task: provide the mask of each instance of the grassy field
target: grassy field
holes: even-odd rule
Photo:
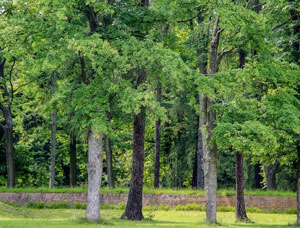
[[[144,211],[145,220],[140,222],[134,222],[119,219],[123,211],[124,210],[114,210],[106,209],[101,211],[102,222],[98,224],[86,222],[84,218],[85,210],[67,209],[30,209],[22,207],[15,207],[3,204],[0,204],[0,227],[4,228],[78,228],[123,227],[138,227],[142,228],[151,227],[165,228],[170,227],[221,227],[249,228],[260,227],[270,228],[273,227],[288,227],[296,221],[296,215],[282,214],[265,214],[249,213],[248,216],[254,223],[235,223],[235,214],[232,212],[219,212],[218,217],[219,225],[209,225],[205,223],[205,212],[193,211]]]
[[[5,187],[0,187],[0,193],[9,192],[20,192],[31,193],[35,192],[54,193],[80,193],[87,192],[87,187],[83,186],[82,187],[70,188],[51,188],[46,187],[34,188],[15,188],[9,189]],[[205,195],[205,190],[183,189],[159,189],[149,188],[145,187],[143,191],[144,193],[153,194],[186,194],[191,195],[189,194]],[[246,195],[269,196],[284,196],[295,197],[297,193],[293,192],[275,191],[253,190],[245,190]],[[128,193],[130,189],[126,188],[114,188],[116,189],[101,188],[101,193]],[[235,195],[235,190],[231,189],[222,189],[217,192],[218,195]]]

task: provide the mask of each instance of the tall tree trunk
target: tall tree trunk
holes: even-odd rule
[[[144,145],[145,123],[145,108],[143,107],[140,113],[134,115],[134,121],[133,144],[133,148],[132,167],[131,184],[126,209],[124,213],[121,217],[122,220],[126,218],[130,220],[141,220],[144,218],[142,212],[142,200],[143,182],[144,160]]]
[[[204,176],[206,195],[206,221],[210,223],[217,223],[216,213],[217,207],[216,201],[217,181],[217,148],[216,143],[210,143],[213,136],[212,132],[215,127],[216,114],[214,110],[210,108],[214,103],[210,98],[206,97],[202,99],[204,102],[202,107],[205,108],[205,117],[206,133],[203,137],[204,167]],[[219,20],[219,16],[215,20],[212,33],[212,38],[210,44],[209,69],[209,75],[214,76],[218,71],[219,64],[220,60],[218,56],[219,37],[222,30],[218,30]]]
[[[109,136],[106,136],[105,139],[106,156],[107,170],[108,180],[108,184],[109,188],[113,188],[115,187],[114,184],[113,170],[112,165],[112,152],[110,140]]]
[[[69,153],[70,161],[70,185],[71,187],[75,187],[77,184],[77,171],[76,166],[77,161],[76,150],[76,138],[75,134],[71,133],[70,136],[70,149]]]
[[[160,170],[160,157],[161,139],[161,121],[159,118],[156,122],[156,129],[155,148],[155,161],[154,180],[154,186],[155,188],[159,188]],[[161,102],[161,95],[162,91],[161,84],[162,83],[158,82],[157,93],[157,100],[160,104]]]
[[[50,178],[49,187],[52,188],[54,187],[55,181],[55,170],[56,152],[56,112],[54,109],[52,112],[52,120],[51,124],[52,128],[51,133],[51,161],[50,174]],[[56,92],[56,80],[55,75],[53,72],[52,81],[52,94],[53,96]]]
[[[102,167],[103,157],[103,140],[102,142],[103,132],[96,132],[90,129],[88,135],[88,163],[87,167],[88,175],[88,190],[87,201],[86,216],[88,220],[92,221],[96,221],[100,220],[100,190],[102,175],[102,171],[103,165]]]
[[[144,141],[145,129],[146,111],[146,107],[141,107],[140,113],[134,114],[133,133],[133,146],[132,167],[131,184],[126,209],[124,213],[121,217],[121,219],[137,220],[141,220],[144,218],[142,212],[142,199],[143,183],[144,161]],[[137,80],[135,87],[137,89],[139,85],[140,85],[146,81],[146,69],[140,71]]]
[[[8,107],[5,116],[5,127],[4,125],[5,130],[5,134],[6,150],[7,170],[8,172],[7,187],[10,188],[14,187],[15,183],[15,165],[14,158],[13,139],[13,119],[9,108]]]
[[[13,139],[13,117],[11,111],[11,104],[12,100],[10,99],[10,95],[7,89],[5,82],[5,76],[4,67],[6,60],[7,59],[4,59],[0,58],[0,77],[3,82],[4,83],[0,83],[1,94],[2,94],[4,101],[0,103],[0,109],[2,110],[3,116],[5,120],[5,125],[1,127],[3,127],[5,134],[6,152],[7,174],[7,187],[10,188],[14,187],[15,183],[15,162],[14,158]]]
[[[236,219],[240,221],[247,221],[249,220],[246,213],[244,195],[244,181],[243,162],[243,154],[238,152],[236,152],[236,166],[235,170],[236,182]]]
[[[247,221],[249,220],[246,213],[244,195],[244,179],[243,160],[243,154],[239,152],[236,152],[236,168],[235,172],[236,180],[236,219],[240,221]],[[243,50],[239,50],[239,68],[244,68],[245,62],[246,64],[246,52]]]
[[[264,169],[266,177],[267,190],[276,190],[277,187],[276,182],[276,174],[280,164],[278,161],[275,161],[274,164],[267,166],[264,167]]]

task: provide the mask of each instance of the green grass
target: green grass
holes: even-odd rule
[[[8,192],[27,193],[32,193],[36,192],[43,193],[83,193],[87,192],[87,187],[81,186],[83,187],[70,188],[66,187],[60,188],[53,188],[51,189],[47,187],[31,188],[13,188],[9,189],[5,187],[0,187],[0,193]],[[149,194],[178,194],[183,195],[181,194],[194,195],[205,195],[205,190],[183,189],[156,189],[144,187],[144,193]],[[245,190],[245,195],[268,196],[296,197],[296,193],[294,192],[275,191],[253,190]],[[121,193],[128,193],[130,189],[126,188],[117,188],[113,189],[105,188],[101,188],[101,193],[112,193],[116,194]],[[235,190],[231,189],[222,189],[217,192],[218,195],[235,195]]]
[[[218,219],[219,225],[209,225],[205,223],[205,212],[193,211],[144,211],[145,220],[138,222],[127,221],[119,219],[124,210],[117,210],[105,209],[101,210],[102,221],[99,223],[93,223],[87,222],[84,218],[85,210],[67,209],[42,209],[15,208],[8,205],[9,211],[3,209],[0,203],[0,227],[4,228],[83,228],[118,227],[127,228],[131,227],[148,228],[152,227],[163,228],[174,227],[176,228],[185,227],[189,228],[194,227],[225,227],[246,228],[263,227],[267,228],[276,227],[288,227],[296,221],[296,215],[282,214],[278,215],[274,214],[266,214],[248,213],[248,217],[255,223],[235,223],[235,214],[232,212],[218,212]],[[26,212],[26,216],[24,216],[24,212]],[[19,213],[20,209],[23,212]]]

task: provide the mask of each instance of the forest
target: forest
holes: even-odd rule
[[[130,188],[126,209],[122,217],[131,220],[142,220],[142,197],[143,187],[177,189],[206,189],[206,218],[208,222],[216,222],[216,189],[236,189],[237,205],[237,219],[247,220],[244,198],[244,189],[257,189],[291,191],[300,193],[300,29],[300,1],[296,0],[150,0],[1,0],[0,10],[0,185],[10,188],[39,187],[87,186],[88,190],[87,218],[99,220],[99,187],[113,188],[117,187]],[[300,225],[300,205],[296,223]]]

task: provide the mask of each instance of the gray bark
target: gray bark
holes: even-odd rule
[[[217,147],[215,143],[210,143],[213,136],[212,132],[215,127],[216,113],[211,108],[214,103],[210,98],[206,97],[202,99],[204,103],[202,107],[206,109],[204,113],[205,113],[205,119],[206,131],[204,136],[203,134],[204,170],[204,176],[206,195],[206,221],[210,223],[217,223],[216,213],[217,207],[216,201],[217,181]],[[218,30],[219,21],[219,17],[217,17],[214,22],[212,34],[212,39],[210,43],[209,69],[209,75],[214,76],[218,71],[220,60],[218,56],[219,37],[222,30]]]
[[[50,172],[50,176],[49,187],[52,188],[54,187],[55,181],[55,170],[56,152],[56,112],[54,109],[52,112],[52,120],[51,124],[52,128],[51,133],[51,161]],[[53,96],[56,92],[56,80],[53,72],[52,81],[52,94]]]
[[[113,188],[115,187],[114,182],[113,172],[112,163],[112,152],[110,140],[109,136],[106,136],[105,139],[106,156],[107,170],[108,180],[108,184],[109,188]]]
[[[86,216],[88,220],[92,221],[96,221],[100,220],[100,191],[102,175],[102,171],[103,165],[102,167],[103,157],[103,140],[102,142],[103,132],[96,132],[89,129],[88,138],[88,163],[87,167],[88,175],[88,192],[87,201]]]

